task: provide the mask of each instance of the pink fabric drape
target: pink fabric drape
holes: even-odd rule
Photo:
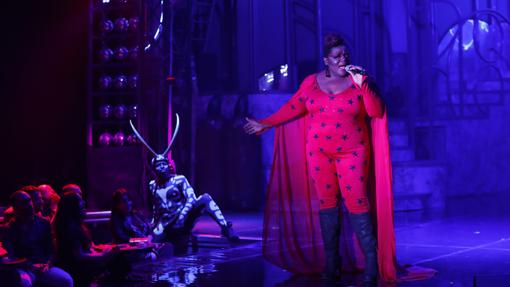
[[[318,215],[319,203],[309,176],[305,150],[308,115],[298,119],[277,127],[275,131],[275,141],[272,170],[267,192],[263,231],[263,254],[266,259],[277,266],[298,274],[309,274],[321,272],[324,266],[324,255]],[[382,118],[370,118],[372,157],[368,192],[378,243],[378,252],[379,272],[382,279],[387,282],[397,282],[396,248],[395,241],[393,212],[392,175],[389,143],[387,114],[385,112]],[[360,246],[346,216],[342,216],[342,226],[340,248],[344,271],[361,270],[365,264]],[[434,274],[434,270],[418,268],[408,270],[402,269],[404,278],[411,280],[428,278]]]

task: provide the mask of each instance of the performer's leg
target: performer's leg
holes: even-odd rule
[[[232,227],[232,223],[227,221],[224,217],[219,207],[218,206],[209,194],[205,193],[205,194],[199,196],[196,203],[197,207],[210,216],[220,226],[222,235],[230,240],[238,240],[239,236],[235,232]]]
[[[376,282],[377,274],[377,260],[376,241],[369,209],[370,208],[367,193],[367,182],[369,162],[369,149],[361,149],[339,154],[335,162],[338,170],[338,179],[341,190],[352,226],[359,240],[365,256],[365,263],[364,280],[368,287]]]
[[[323,279],[333,280],[340,274],[341,268],[340,266],[341,262],[339,251],[340,219],[340,211],[338,205],[339,188],[336,178],[336,168],[332,158],[327,157],[323,152],[308,152],[308,159],[310,171],[313,183],[317,191],[320,202],[320,206],[319,217],[323,241],[326,260],[325,268],[323,274]]]
[[[164,233],[166,241],[171,243],[173,247],[173,251],[174,255],[183,255],[187,253],[188,249],[189,242],[192,230],[197,221],[201,214],[201,208],[195,205],[191,209],[187,214],[185,218],[183,226],[180,228],[176,228],[170,225],[166,228]]]
[[[337,177],[336,167],[334,161],[334,159],[321,152],[308,152],[308,160],[310,175],[318,196],[320,205],[319,210],[339,207],[339,200],[340,192]]]

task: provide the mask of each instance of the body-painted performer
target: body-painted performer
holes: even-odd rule
[[[336,35],[328,35],[325,40],[324,53],[325,71],[306,77],[296,94],[274,114],[262,120],[248,120],[244,130],[250,134],[259,134],[273,127],[277,127],[275,135],[275,153],[268,191],[264,223],[264,254],[267,259],[280,266],[296,273],[310,273],[323,272],[323,279],[336,280],[341,270],[351,270],[364,269],[363,281],[366,286],[374,286],[379,275],[385,281],[396,281],[396,265],[391,182],[391,164],[389,152],[386,108],[360,67],[350,65],[350,54],[342,38]],[[318,248],[323,241],[323,250]]]
[[[152,224],[155,241],[172,241],[172,237],[190,234],[193,227],[199,217],[204,214],[209,215],[218,224],[221,229],[221,234],[229,240],[236,240],[239,238],[232,228],[232,224],[226,220],[218,206],[208,193],[197,196],[185,176],[176,174],[174,165],[169,162],[167,155],[178,131],[179,127],[179,119],[177,115],[177,122],[175,130],[170,143],[164,153],[160,154],[156,153],[146,142],[131,122],[132,129],[143,144],[153,153],[154,157],[151,162],[153,168],[157,178],[149,182],[149,186],[153,199],[153,217]]]

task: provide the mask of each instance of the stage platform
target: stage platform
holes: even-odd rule
[[[501,287],[510,286],[510,217],[508,212],[495,209],[484,209],[482,203],[475,203],[460,208],[455,212],[434,211],[424,212],[399,212],[395,214],[398,260],[400,264],[414,264],[438,270],[437,276],[425,281],[408,282],[390,286],[423,287],[472,287]],[[190,244],[189,253],[185,256],[165,258],[154,262],[144,262],[136,265],[134,276],[138,281],[112,283],[98,282],[96,286],[264,286],[323,286],[317,277],[297,277],[265,261],[261,256],[262,213],[226,213],[226,217],[234,223],[234,227],[241,237],[241,242],[232,244],[219,236],[219,229],[211,219],[203,216],[194,229],[195,240]],[[352,274],[346,276],[338,286],[356,286],[359,275]]]

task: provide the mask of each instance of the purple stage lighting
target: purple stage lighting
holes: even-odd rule
[[[129,51],[126,47],[122,46],[121,46],[116,49],[115,50],[114,56],[117,61],[121,61],[126,59],[128,55]]]
[[[130,105],[128,108],[128,116],[130,119],[134,119],[137,118],[138,114],[138,105],[134,104],[136,105]]]
[[[112,50],[108,48],[104,48],[100,50],[98,54],[98,57],[101,62],[106,62],[110,61],[113,55],[114,54]]]
[[[111,77],[107,75],[104,75],[100,77],[98,81],[98,85],[101,90],[106,90],[110,88],[112,83],[112,79]]]
[[[119,119],[123,119],[125,118],[127,113],[127,109],[125,105],[121,104],[116,106],[115,107],[113,113],[116,118]]]
[[[113,110],[112,106],[108,104],[104,104],[99,107],[99,117],[102,119],[108,119],[112,114],[112,110]]]
[[[138,140],[135,134],[129,134],[126,139],[126,143],[129,145],[134,145],[138,143]]]
[[[110,20],[105,20],[101,22],[99,28],[102,33],[108,33],[112,31],[114,27],[114,25],[112,21]]]
[[[136,89],[138,85],[138,75],[133,75],[131,76],[130,76],[128,80],[128,84],[129,88],[134,89]]]
[[[127,82],[127,78],[125,76],[121,75],[120,75],[116,77],[115,76],[114,83],[114,87],[117,89],[122,89],[126,88]]]
[[[138,47],[134,47],[129,50],[129,59],[133,61],[136,61],[138,59],[139,55],[139,49]]]
[[[129,26],[129,21],[125,18],[122,17],[115,20],[114,27],[115,31],[120,32],[125,32],[128,30]]]
[[[139,25],[139,18],[137,17],[133,17],[129,19],[129,30],[132,31],[136,31],[138,29]]]
[[[120,131],[114,134],[113,141],[114,145],[119,146],[123,146],[125,142],[125,134],[121,131]]]
[[[109,146],[111,143],[113,139],[113,137],[110,133],[106,132],[104,132],[99,136],[99,140],[98,141],[100,146]]]

